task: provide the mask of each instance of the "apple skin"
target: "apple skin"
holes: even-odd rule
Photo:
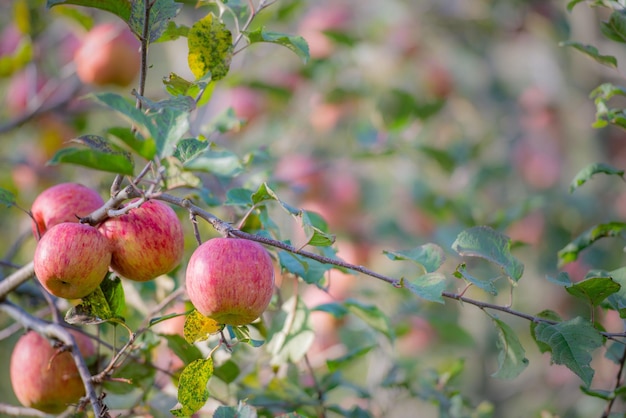
[[[80,217],[84,217],[104,205],[103,199],[96,191],[81,184],[75,183],[60,183],[45,190],[36,198],[32,205],[31,210],[34,221],[32,228],[35,237],[42,235],[51,227],[58,224],[68,222],[78,222]]]
[[[77,403],[85,393],[83,383],[70,352],[59,353],[47,339],[33,331],[29,331],[19,338],[13,350],[10,361],[10,377],[14,392],[17,398],[24,406],[37,409],[50,414],[58,414],[66,410],[68,405]],[[81,354],[85,357],[90,357],[96,355],[96,350],[91,340],[84,335],[74,330],[70,330],[75,339]]]
[[[84,83],[98,86],[111,85],[126,87],[134,81],[140,69],[140,56],[139,51],[140,43],[128,27],[111,23],[103,23],[92,28],[87,34],[74,56],[77,75]]]
[[[99,286],[108,271],[112,256],[109,242],[96,228],[86,224],[72,223],[62,223],[51,227],[38,243],[35,252],[33,261],[36,276],[44,288],[53,295],[67,299],[77,299],[85,297]]]
[[[198,247],[191,256],[186,271],[186,286],[189,297],[193,305],[201,314],[213,319],[222,325],[246,325],[257,319],[266,310],[274,291],[274,267],[269,253],[259,244],[253,241],[233,238],[215,238],[207,241]]]
[[[128,279],[141,282],[148,281],[171,271],[180,264],[184,253],[184,235],[181,223],[173,209],[163,202],[150,200],[138,207],[121,216],[107,219],[99,228],[100,232],[109,239],[113,254],[111,262],[111,268],[120,275]]]

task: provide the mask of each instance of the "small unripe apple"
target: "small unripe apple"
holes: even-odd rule
[[[191,302],[200,313],[222,324],[231,325],[245,325],[257,319],[266,309],[271,299],[274,289],[274,267],[269,253],[259,244],[253,241],[231,238],[215,238],[207,241],[198,247],[191,256],[186,271],[186,287]]]
[[[147,281],[170,272],[181,262],[184,251],[184,236],[181,223],[173,209],[163,202],[151,200],[121,216],[107,219],[99,228],[100,232],[109,239],[113,254],[110,267],[117,273],[125,278],[137,281]]]
[[[31,210],[34,222],[32,226],[34,237],[45,234],[46,230],[57,224],[68,222],[78,222],[78,218],[86,216],[97,209],[104,205],[102,197],[94,190],[78,183],[62,183],[51,187],[42,192],[35,200],[32,205]]]
[[[100,86],[112,84],[124,87],[130,85],[136,77],[140,68],[140,56],[139,51],[140,43],[128,27],[111,23],[105,23],[96,26],[89,31],[74,57],[78,77],[85,83]]]
[[[19,338],[13,350],[10,361],[10,377],[14,392],[17,398],[24,406],[37,409],[50,414],[58,414],[64,411],[70,404],[76,404],[85,393],[83,383],[71,354],[67,352],[61,352],[52,346],[50,341],[33,331],[29,331]],[[76,331],[71,330],[81,354],[86,358],[97,354],[94,345],[88,337]]]
[[[62,223],[51,227],[38,243],[34,255],[34,269],[36,276],[44,288],[57,297],[69,299],[77,299],[85,297],[96,289],[100,284],[108,271],[111,260],[111,250],[108,240],[95,228],[87,224],[71,223]]]

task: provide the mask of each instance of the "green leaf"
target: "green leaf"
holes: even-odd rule
[[[301,210],[298,216],[301,220],[304,233],[307,238],[306,245],[310,245],[320,247],[325,247],[333,245],[336,239],[335,235],[331,234],[322,229],[328,225],[321,226],[322,228],[318,227],[315,221],[322,219],[309,216],[309,212]]]
[[[258,340],[251,338],[249,329],[247,325],[239,326],[230,326],[226,326],[232,333],[238,342],[246,343],[253,347],[259,347],[264,344],[264,340]]]
[[[335,359],[330,359],[326,361],[327,367],[331,373],[337,370],[346,364],[351,362],[354,360],[362,357],[368,353],[377,346],[371,344],[370,346],[360,347],[353,350],[347,353],[342,356]]]
[[[238,406],[219,406],[215,411],[213,418],[257,418],[257,414],[256,410],[252,407],[246,404],[241,401],[240,400]]]
[[[597,103],[600,101],[606,101],[617,95],[618,96],[626,96],[626,89],[620,86],[617,86],[611,83],[603,83],[592,91],[590,94],[590,98],[594,99]]]
[[[164,176],[164,182],[167,189],[184,188],[192,188],[197,189],[202,187],[202,180],[190,171],[184,169],[183,164],[176,157],[168,157],[162,160],[162,164],[165,169]]]
[[[510,238],[502,234],[487,226],[478,226],[462,232],[457,237],[451,247],[461,256],[479,257],[491,262],[501,267],[507,276],[516,282],[521,278],[524,268],[523,264],[510,253],[511,243]]]
[[[600,28],[603,35],[607,38],[616,42],[622,43],[626,43],[626,15],[622,12],[618,11],[614,11],[607,22],[602,22]]]
[[[167,340],[167,344],[168,346],[176,356],[182,360],[184,364],[188,364],[199,359],[203,358],[201,351],[195,346],[187,342],[182,336],[175,334],[159,334]]]
[[[8,208],[14,206],[16,203],[14,194],[8,190],[1,188],[0,189],[0,204],[4,205]]]
[[[147,160],[151,160],[155,156],[157,151],[155,141],[151,138],[143,139],[138,137],[130,128],[120,127],[112,127],[107,130],[108,134],[119,139],[134,151]]]
[[[175,22],[170,20],[167,24],[164,31],[159,38],[153,41],[154,43],[161,42],[166,42],[175,40],[181,37],[187,37],[190,29],[188,26],[183,25],[179,25]]]
[[[230,178],[235,177],[243,171],[243,166],[238,156],[233,152],[210,145],[205,151],[199,154],[194,158],[186,162],[183,166],[188,170],[208,172],[221,177]]]
[[[445,259],[445,254],[442,248],[436,244],[428,243],[408,250],[392,251],[388,251],[384,250],[383,252],[390,260],[406,260],[411,261],[423,267],[426,273],[431,273],[437,270],[443,263]]]
[[[608,164],[602,163],[592,163],[577,173],[572,182],[569,189],[571,194],[575,189],[579,187],[589,180],[590,180],[592,176],[596,174],[601,173],[609,175],[617,175],[623,179],[625,171],[616,168]]]
[[[131,12],[131,4],[134,3],[130,0],[47,0],[46,4],[48,8],[58,5],[75,5],[99,9],[112,13],[119,17],[126,22],[129,20]]]
[[[498,370],[492,376],[498,378],[507,379],[511,379],[515,378],[528,366],[529,362],[525,355],[525,351],[518,338],[514,330],[507,324],[499,319],[493,318],[493,321],[498,330],[498,339],[496,344],[499,350],[498,359]]]
[[[171,73],[163,79],[163,83],[170,94],[174,96],[188,96],[194,98],[198,107],[202,106],[208,102],[212,95],[216,83],[211,83],[210,74],[202,78],[192,82],[188,81],[174,73]]]
[[[70,324],[80,324],[84,325],[93,324],[98,324],[106,322],[123,322],[123,318],[115,316],[101,287],[97,287],[92,293],[81,299],[81,303],[71,308],[65,315],[65,321]]]
[[[211,13],[209,13],[202,19],[194,23],[188,34],[188,66],[197,80],[210,74],[213,81],[221,80],[228,73],[233,52],[232,37],[231,33],[222,22]]]
[[[385,335],[390,341],[393,341],[394,337],[393,331],[389,323],[388,316],[375,305],[366,304],[354,299],[350,298],[344,302],[344,306],[348,309],[348,311],[361,319],[371,327]]]
[[[219,366],[215,368],[214,372],[214,376],[218,378],[227,384],[234,382],[240,374],[241,370],[235,361],[229,359]]]
[[[576,283],[566,288],[567,292],[576,297],[587,299],[593,307],[599,306],[601,302],[611,295],[618,292],[621,288],[620,284],[616,282],[610,277],[592,277]]]
[[[589,45],[585,45],[578,42],[570,41],[560,42],[559,46],[567,46],[572,47],[582,52],[599,63],[613,68],[617,68],[617,60],[614,56],[608,55],[601,55],[596,47]]]
[[[591,353],[596,349],[602,346],[603,340],[599,331],[589,322],[580,317],[553,325],[542,323],[538,324],[535,331],[536,340],[547,345],[552,355],[552,362],[564,365],[580,377],[586,386],[590,385],[594,375],[594,371],[591,367],[590,363],[592,359]]]
[[[453,274],[457,278],[462,279],[487,292],[495,296],[498,292],[496,287],[494,283],[496,279],[481,279],[476,277],[468,272],[465,263],[461,263]]]
[[[445,279],[445,275],[436,272],[434,273],[428,273],[414,279],[407,280],[403,280],[403,285],[413,293],[422,298],[433,302],[444,303],[442,296],[442,294],[446,286]]]
[[[93,150],[70,147],[59,150],[48,162],[49,165],[55,165],[63,163],[69,163],[84,166],[98,170],[121,174],[132,175],[134,172],[134,166],[124,156],[107,154],[103,154]]]
[[[151,4],[149,17],[148,40],[151,43],[159,39],[166,29],[170,21],[180,12],[182,5],[177,3],[173,0],[152,0]],[[133,32],[138,36],[142,36],[143,32],[145,17],[145,9],[144,0],[136,0],[131,3],[130,16],[128,20],[128,24]]]
[[[323,264],[315,260],[282,250],[279,254],[279,260],[281,267],[301,278],[308,284],[319,284],[323,278],[325,273],[333,267],[331,265]]]
[[[208,381],[213,373],[213,362],[211,358],[206,359],[199,359],[187,365],[181,374],[178,387],[178,400],[182,407],[170,411],[173,415],[182,417],[192,415],[203,407],[209,398],[209,392],[207,388]]]
[[[531,335],[535,341],[541,353],[550,352],[551,348],[549,345],[542,342],[537,339],[536,332],[537,326],[542,322],[536,321],[532,321],[530,324]],[[561,317],[555,312],[551,310],[544,310],[537,315],[538,318],[556,323],[558,323],[562,321]]]
[[[595,225],[580,235],[568,244],[557,253],[558,259],[558,266],[560,267],[577,259],[580,252],[592,245],[593,243],[602,238],[620,236],[626,227],[626,223],[620,222],[610,222],[610,223]]]
[[[209,144],[206,140],[201,140],[194,138],[187,138],[187,139],[180,140],[176,146],[176,149],[173,156],[180,160],[183,164],[193,159],[198,156],[204,151],[208,148]]]
[[[259,42],[266,42],[281,45],[293,51],[306,64],[310,58],[309,49],[307,42],[302,36],[294,36],[276,32],[268,31],[264,28],[259,28],[250,32],[245,32],[245,34],[251,44]]]
[[[185,96],[180,96],[155,102],[141,96],[135,95],[144,105],[147,115],[151,121],[151,131],[155,140],[158,154],[161,157],[167,157],[173,155],[176,149],[177,144],[189,128],[189,114],[195,107],[195,102],[191,97]]]
[[[288,213],[293,216],[300,216],[301,210],[290,205],[280,199],[275,192],[267,183],[262,183],[259,187],[255,193],[251,197],[254,204],[257,204],[267,200],[273,200],[279,203],[284,210]]]
[[[315,336],[313,331],[309,326],[309,310],[300,298],[296,296],[291,298],[283,304],[281,311],[275,319],[273,325],[268,342],[267,348],[272,357],[270,363],[273,365],[281,365],[287,362],[297,363],[306,355],[314,340]]]
[[[99,93],[89,96],[98,103],[105,106],[117,112],[126,120],[135,127],[136,127],[143,137],[146,138],[152,137],[156,140],[158,133],[151,120],[144,112],[136,108],[134,103],[130,101],[125,97],[115,93],[106,92],[104,93]]]
[[[614,282],[620,283],[620,289],[616,292],[608,297],[606,301],[607,306],[619,313],[620,318],[626,318],[626,266],[618,269],[608,272],[608,274]]]
[[[122,318],[125,311],[126,305],[125,294],[121,280],[118,276],[111,279],[106,279],[100,284],[103,294],[110,309],[112,316]]]
[[[340,302],[330,302],[316,306],[311,309],[313,311],[318,311],[325,312],[331,314],[335,318],[339,319],[342,318],[349,313],[348,309]]]
[[[567,9],[570,13],[576,5],[581,2],[586,1],[584,0],[570,0],[567,5]]]
[[[228,205],[248,207],[252,207],[253,203],[251,197],[254,191],[244,188],[232,188],[227,191],[226,196],[227,198],[225,204]]]
[[[203,315],[194,309],[187,315],[184,326],[184,337],[187,342],[191,344],[197,342],[206,340],[210,335],[218,332],[223,329],[223,325],[221,325],[214,320]]]

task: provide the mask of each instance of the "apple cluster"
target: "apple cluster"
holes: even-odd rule
[[[104,201],[96,191],[78,183],[63,183],[48,188],[34,200],[31,211],[33,218],[33,233],[39,239],[34,256],[34,268],[36,276],[44,288],[55,296],[68,299],[84,298],[98,287],[110,269],[125,278],[136,281],[148,281],[173,270],[182,260],[184,245],[182,225],[173,209],[160,201],[150,200],[120,216],[109,218],[96,227],[78,221],[104,205]]]

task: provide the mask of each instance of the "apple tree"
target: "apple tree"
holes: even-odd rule
[[[0,413],[8,415],[353,417],[396,416],[485,417],[623,416],[624,398],[626,275],[623,264],[624,198],[624,110],[617,101],[626,91],[619,83],[618,54],[605,53],[626,40],[626,18],[619,1],[478,2],[311,2],[292,0],[16,0],[1,5],[0,72],[4,102],[0,122],[0,227],[0,358],[6,378],[0,380]]]

